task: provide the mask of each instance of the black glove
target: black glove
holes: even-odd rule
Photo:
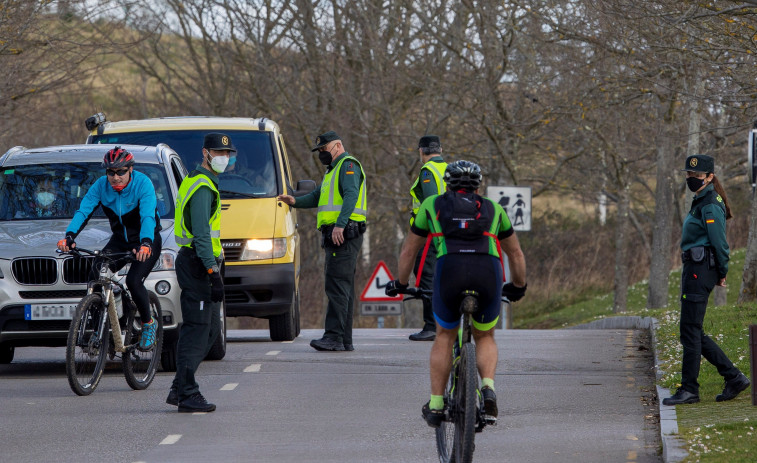
[[[385,286],[385,294],[392,297],[398,295],[400,291],[404,291],[408,288],[408,284],[402,284],[397,280],[392,280]]]
[[[223,300],[224,292],[224,285],[222,276],[221,276],[220,272],[213,271],[215,272],[209,274],[211,285],[211,302],[219,302]]]
[[[508,283],[503,286],[502,291],[502,295],[512,302],[520,300],[525,294],[527,288],[527,284],[522,287],[517,287],[512,283]]]

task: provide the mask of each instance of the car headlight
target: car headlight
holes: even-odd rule
[[[152,271],[171,270],[175,270],[175,261],[177,253],[170,249],[162,249],[160,256],[153,268]],[[123,276],[127,274],[130,268],[130,264],[126,264],[118,273],[119,276]]]
[[[287,238],[276,238],[274,239],[252,239],[246,241],[241,255],[239,260],[255,260],[280,258],[286,255]]]

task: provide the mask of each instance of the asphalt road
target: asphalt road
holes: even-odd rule
[[[420,406],[428,400],[428,356],[431,343],[407,341],[412,329],[355,330],[355,352],[327,353],[314,351],[307,343],[322,332],[307,329],[292,343],[270,342],[265,331],[233,331],[225,360],[203,363],[198,373],[204,395],[219,408],[211,414],[180,414],[164,402],[173,374],[161,372],[147,391],[132,391],[123,378],[119,364],[112,365],[91,397],[77,397],[70,391],[65,375],[64,348],[20,348],[11,365],[0,365],[0,462],[432,462],[437,461],[433,430],[420,418]],[[496,384],[499,400],[500,424],[476,435],[475,462],[661,462],[651,354],[644,346],[642,331],[610,330],[514,330],[497,332],[500,354]]]

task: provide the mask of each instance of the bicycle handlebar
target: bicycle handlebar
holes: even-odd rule
[[[101,257],[110,260],[117,260],[125,257],[127,261],[132,261],[136,259],[134,254],[130,251],[116,252],[91,250],[79,247],[75,247],[66,252],[56,249],[56,252],[60,254],[69,254],[80,258],[83,254],[96,257]]]
[[[417,287],[409,287],[403,290],[397,290],[398,294],[410,296],[403,299],[403,301],[411,300],[415,299],[428,298],[430,299],[434,291],[424,289]],[[507,297],[501,294],[501,301],[511,303]]]

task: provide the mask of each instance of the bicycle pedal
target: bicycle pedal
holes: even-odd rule
[[[497,424],[497,417],[493,417],[488,415],[485,415],[484,418],[486,425],[491,426],[496,426]]]

